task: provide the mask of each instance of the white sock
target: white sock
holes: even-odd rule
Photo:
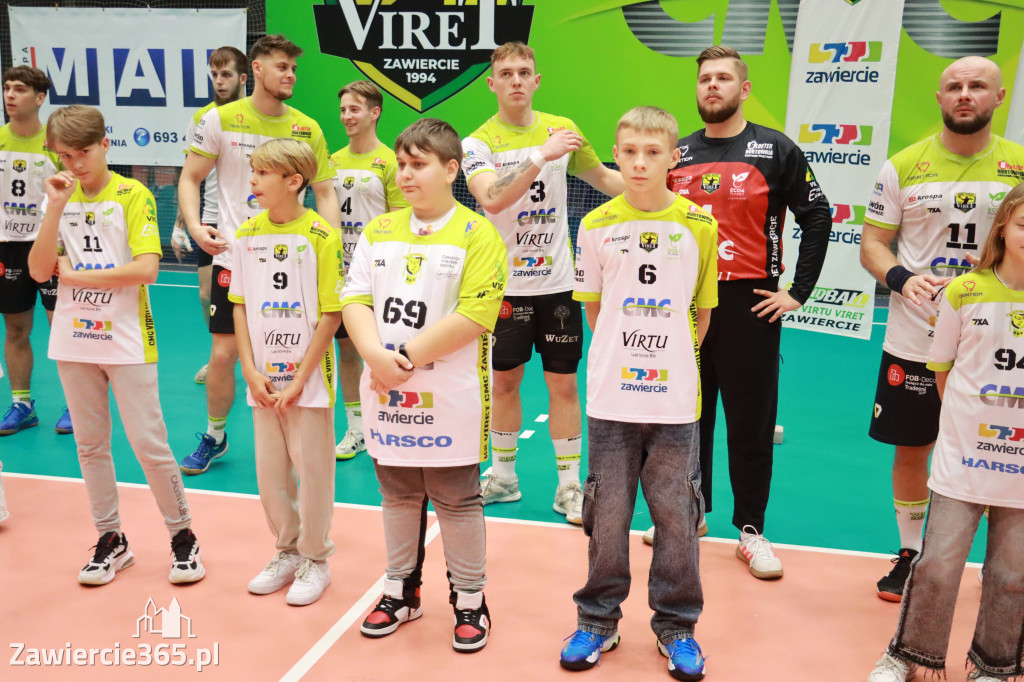
[[[225,437],[226,429],[226,423],[227,417],[221,418],[215,418],[211,416],[208,416],[208,428],[206,433],[214,439],[217,444],[222,443]]]
[[[22,403],[27,407],[31,407],[31,399],[30,390],[16,391],[12,391],[12,403]]]
[[[579,481],[579,477],[581,462],[581,434],[572,437],[563,439],[553,439],[558,475],[559,487],[571,481]]]
[[[900,538],[901,548],[911,549],[920,552],[923,544],[923,531],[929,500],[913,501],[902,501],[894,499],[894,504]]]
[[[515,475],[515,465],[517,449],[517,443],[520,431],[506,432],[491,430],[491,445],[493,456],[492,473],[501,479],[512,479]]]
[[[344,402],[348,426],[348,430],[355,431],[359,433],[363,433],[363,426],[360,401]]]

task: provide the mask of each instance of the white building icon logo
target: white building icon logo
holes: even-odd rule
[[[196,638],[192,631],[190,618],[182,614],[180,605],[175,597],[167,608],[157,608],[151,596],[145,606],[144,614],[137,619],[136,632],[132,638],[140,638],[143,632],[148,632],[152,634],[159,634],[165,639]]]

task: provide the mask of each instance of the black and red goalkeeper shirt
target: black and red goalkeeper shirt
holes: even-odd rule
[[[743,132],[732,138],[710,138],[702,129],[678,141],[682,160],[668,175],[667,184],[670,189],[711,212],[718,222],[718,280],[776,278],[783,272],[782,241],[786,207],[792,211],[802,230],[801,245],[790,295],[802,304],[811,294],[822,268],[831,230],[830,208],[800,148],[781,132],[749,122]]]

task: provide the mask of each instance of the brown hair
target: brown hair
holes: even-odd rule
[[[253,46],[250,51],[249,58],[250,62],[256,61],[261,57],[271,54],[278,51],[283,52],[287,57],[294,58],[299,58],[303,53],[303,49],[280,34],[273,35],[266,35],[258,40]]]
[[[990,269],[1002,263],[1006,251],[1004,236],[1005,227],[1009,222],[1011,216],[1018,207],[1024,204],[1024,184],[1019,184],[1006,193],[997,211],[988,237],[984,246],[975,270],[981,270]]]
[[[47,92],[52,85],[52,83],[48,76],[42,70],[25,65],[18,65],[6,69],[3,73],[3,82],[6,83],[10,81],[19,81],[32,88],[37,94]]]
[[[105,122],[102,115],[98,109],[82,105],[71,105],[57,109],[50,114],[46,125],[47,145],[52,149],[55,142],[79,150],[102,141],[106,136]]]
[[[534,69],[536,69],[536,62],[534,50],[524,43],[520,41],[513,41],[504,43],[493,51],[490,60],[492,71],[495,63],[500,60],[510,58],[517,57],[530,60],[534,63]]]
[[[363,97],[368,108],[372,109],[375,107],[382,108],[383,100],[382,93],[376,85],[367,80],[359,80],[348,84],[341,89],[338,93],[339,100],[346,93]]]
[[[638,106],[626,112],[620,119],[617,125],[615,135],[616,143],[620,132],[624,129],[630,129],[640,132],[666,135],[668,139],[667,149],[671,150],[675,148],[678,138],[678,124],[675,118],[665,110],[652,106]]]
[[[704,49],[697,58],[698,70],[705,61],[729,58],[734,60],[738,77],[742,81],[748,80],[748,69],[747,65],[736,50],[730,47],[722,45],[717,45]]]
[[[223,46],[213,51],[209,56],[208,63],[211,67],[219,67],[224,66],[233,61],[233,68],[239,74],[245,74],[248,72],[249,60],[243,52],[232,46]]]
[[[287,176],[298,174],[303,178],[303,183],[299,190],[300,194],[317,174],[317,160],[310,146],[303,142],[288,138],[275,138],[267,141],[258,146],[253,152],[250,159],[250,163],[253,169],[278,171]]]
[[[397,138],[395,144],[395,151],[410,154],[414,147],[422,153],[431,153],[437,155],[443,165],[451,160],[461,161],[463,152],[459,135],[451,125],[444,121],[434,118],[425,118],[415,122],[405,129]]]

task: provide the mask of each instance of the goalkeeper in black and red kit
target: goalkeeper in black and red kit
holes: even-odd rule
[[[750,91],[746,65],[734,49],[713,45],[698,56],[697,106],[706,127],[680,140],[681,160],[668,176],[668,188],[710,211],[719,223],[719,306],[713,310],[709,329],[700,350],[702,404],[700,426],[700,452],[702,491],[707,511],[711,510],[711,472],[715,422],[719,392],[728,424],[729,471],[734,498],[733,524],[741,531],[736,555],[748,565],[752,575],[766,580],[782,577],[782,563],[763,534],[772,473],[774,436],[778,399],[779,356],[782,315],[800,307],[812,293],[823,264],[831,230],[830,208],[802,152],[784,133],[745,121],[741,104]],[[779,289],[785,209],[790,208],[803,233],[793,282],[789,290]]]

